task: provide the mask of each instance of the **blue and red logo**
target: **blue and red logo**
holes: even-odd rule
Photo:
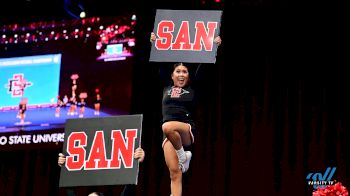
[[[336,167],[328,167],[324,173],[309,173],[306,178],[308,185],[313,185],[314,190],[315,189],[320,188],[326,188],[326,186],[335,184],[335,182],[332,178],[336,170]]]

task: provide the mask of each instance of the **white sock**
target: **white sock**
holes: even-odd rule
[[[185,152],[182,146],[179,150],[176,150],[177,155],[179,159],[179,162],[182,163],[186,161],[186,157]]]

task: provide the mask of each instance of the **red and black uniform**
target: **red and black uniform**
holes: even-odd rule
[[[163,89],[162,108],[162,117],[163,115],[162,123],[169,121],[178,121],[190,124],[190,131],[192,139],[192,142],[194,142],[194,136],[196,131],[195,126],[195,115],[196,107],[202,94],[200,94],[201,90],[199,84],[203,82],[203,75],[198,72],[200,65],[193,65],[191,66],[187,66],[188,69],[192,69],[196,68],[196,72],[190,72],[195,70],[189,70],[191,80],[189,84],[182,88],[176,87],[172,84],[167,83],[165,79],[172,72],[167,72],[165,68],[161,67],[160,72],[161,79],[164,83],[166,87]],[[165,141],[166,136],[163,133],[163,146]],[[171,64],[171,66],[171,71],[173,68]]]
[[[20,105],[19,103],[19,112],[20,114],[24,114],[25,113],[27,109],[26,104],[21,103]]]
[[[195,99],[195,92],[190,86],[186,86],[182,88],[173,86],[169,86],[164,89],[163,94],[162,107],[163,123],[170,121],[178,121],[183,122],[189,124],[190,134],[191,134],[192,142],[193,144],[194,140],[195,126],[193,118],[196,100]],[[163,142],[162,147],[166,140],[165,134],[163,134]]]
[[[102,100],[102,98],[100,97],[96,97],[94,101],[94,104],[101,104]]]
[[[172,120],[179,121],[187,123],[193,123],[193,116],[195,104],[195,93],[193,89],[189,86],[187,86],[183,88],[173,86],[169,86],[164,89],[163,94],[162,108],[163,122],[172,121]]]

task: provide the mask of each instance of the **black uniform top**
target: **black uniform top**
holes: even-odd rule
[[[23,114],[25,112],[27,108],[26,109],[26,104],[19,104],[19,109]]]
[[[71,100],[69,101],[71,105],[77,105],[78,102],[75,100]]]
[[[85,102],[81,102],[77,103],[79,107],[85,107],[86,106],[86,102],[84,101]]]
[[[189,123],[193,123],[193,116],[195,104],[195,93],[193,89],[189,86],[188,86],[181,88],[173,86],[169,86],[164,88],[163,94],[162,109],[163,118],[163,122],[174,120]]]
[[[98,104],[102,102],[102,98],[101,97],[99,98],[96,97],[94,101],[94,104]]]

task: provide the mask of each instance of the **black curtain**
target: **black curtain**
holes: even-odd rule
[[[183,195],[234,195],[267,196],[312,195],[313,188],[307,184],[306,175],[311,172],[324,173],[327,167],[337,167],[333,179],[343,183],[346,187],[350,187],[349,153],[350,145],[347,141],[349,137],[349,96],[347,92],[349,81],[347,70],[348,61],[344,57],[342,36],[344,25],[340,24],[341,17],[314,11],[309,7],[305,10],[294,6],[289,7],[291,2],[255,1],[226,2],[223,8],[224,12],[221,33],[224,43],[219,47],[217,64],[203,64],[200,68],[201,80],[200,91],[202,96],[198,104],[196,120],[197,130],[190,169],[184,176]],[[154,10],[140,9],[138,18],[137,37],[138,42],[135,56],[132,105],[132,114],[144,113],[142,145],[146,153],[146,159],[141,165],[137,195],[170,195],[170,181],[161,146],[162,139],[161,122],[161,97],[163,82],[160,71],[163,64],[148,62],[150,48],[149,35],[153,28]],[[61,143],[50,148],[40,149],[23,149],[1,151],[0,174],[0,195],[65,195],[66,191],[58,188],[59,175],[60,169],[57,165],[57,155],[62,149]],[[121,187],[92,187],[79,190],[82,196],[93,190],[103,191],[108,195],[117,195]]]

